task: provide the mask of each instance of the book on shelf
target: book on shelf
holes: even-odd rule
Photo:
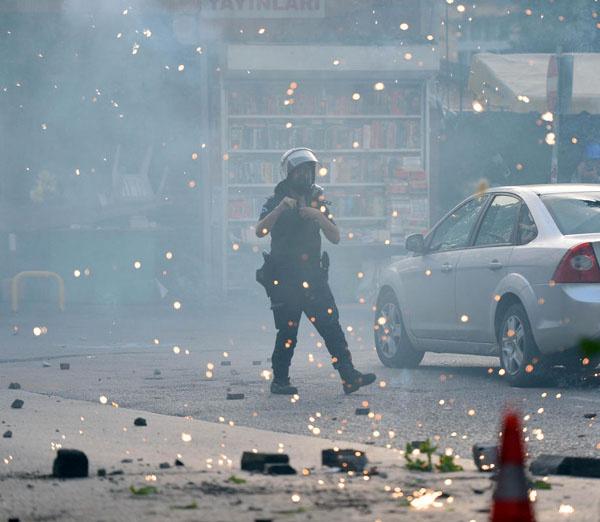
[[[325,197],[332,203],[329,207],[334,219],[351,217],[356,218],[364,217],[367,218],[383,218],[385,211],[385,192],[383,187],[379,190],[370,191],[365,195],[362,190],[358,193],[350,194],[347,192],[333,187],[325,193]]]
[[[299,88],[291,95],[287,95],[288,86],[281,84],[281,89],[274,92],[265,92],[264,84],[258,85],[245,84],[243,93],[236,90],[231,91],[228,98],[228,114],[233,115],[319,115],[350,116],[371,115],[420,116],[422,111],[421,89],[417,87],[400,87],[388,86],[384,91],[373,91],[372,86],[364,84],[353,89],[341,87],[334,92],[319,85],[307,83]],[[352,97],[354,93],[361,95],[357,100]]]
[[[384,183],[389,174],[390,157],[385,154],[367,157],[352,155],[343,155],[333,158],[330,152],[320,154],[320,165],[326,169],[326,175],[321,175],[317,170],[316,183],[326,186],[330,184],[363,183]],[[275,185],[279,180],[279,166],[278,162],[261,159],[242,157],[230,158],[228,165],[228,184],[262,184]]]
[[[325,122],[321,120],[302,121],[288,128],[284,122],[270,122],[261,120],[229,124],[229,148],[235,150],[286,150],[302,143],[311,148],[320,150],[353,149],[387,149],[391,150],[404,149],[419,149],[421,140],[421,125],[419,120],[373,120],[368,123],[349,121],[343,123],[333,120]]]

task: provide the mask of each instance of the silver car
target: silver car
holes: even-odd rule
[[[600,332],[600,185],[574,184],[554,184],[492,188],[468,198],[439,221],[426,236],[415,234],[406,239],[407,256],[390,264],[380,278],[374,328],[377,353],[384,365],[394,367],[416,367],[426,351],[499,356],[509,382],[516,386],[534,384],[553,364],[585,369],[594,368],[600,361],[594,358],[581,358],[577,347],[581,338],[599,338]]]

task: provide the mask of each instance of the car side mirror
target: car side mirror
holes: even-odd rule
[[[423,253],[425,250],[424,239],[422,234],[412,234],[407,237],[405,243],[405,247],[407,251],[418,253]]]

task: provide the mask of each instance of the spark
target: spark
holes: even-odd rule
[[[552,112],[548,111],[543,114],[542,113],[541,119],[547,122],[551,122],[554,121],[554,116]]]
[[[136,269],[140,269],[141,267],[141,262],[139,261],[135,261],[134,264],[134,268]]]
[[[472,102],[472,107],[474,111],[478,113],[482,112],[484,108],[482,104],[478,101],[476,100]]]
[[[107,404],[108,400],[107,397],[102,395],[102,396],[99,397],[99,402],[104,405]]]
[[[378,82],[374,84],[374,90],[379,91],[381,91],[385,89],[385,84],[382,82]]]
[[[36,327],[33,328],[33,333],[36,337],[41,335],[42,334],[42,330],[41,328],[36,326]]]
[[[405,31],[409,29],[409,24],[405,22],[404,22],[400,24],[399,27],[402,31]]]
[[[181,303],[179,301],[175,301],[173,304],[173,308],[176,310],[182,309],[181,308]]]
[[[426,509],[430,507],[441,507],[444,505],[436,500],[443,493],[440,491],[429,491],[422,489],[418,492],[416,492],[415,496],[410,503],[411,506],[417,510]]]
[[[183,442],[189,442],[193,439],[192,438],[191,434],[182,432],[181,434],[181,438]]]

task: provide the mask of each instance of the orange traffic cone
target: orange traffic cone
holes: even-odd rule
[[[518,415],[512,410],[505,415],[501,444],[501,449],[498,462],[499,468],[497,486],[493,496],[493,504],[491,522],[535,522],[533,511],[529,498],[524,469],[524,456],[521,438],[521,432]]]

